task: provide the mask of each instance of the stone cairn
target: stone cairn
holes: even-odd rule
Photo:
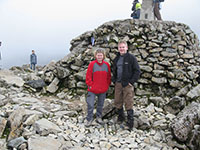
[[[185,98],[194,98],[188,93],[193,87],[198,85],[197,81],[200,68],[199,63],[200,63],[199,54],[199,42],[197,37],[187,25],[179,23],[171,22],[137,20],[124,20],[122,21],[119,20],[115,21],[109,22],[102,25],[93,31],[87,32],[72,40],[70,49],[71,53],[56,63],[53,62],[46,66],[44,70],[44,74],[43,78],[45,82],[50,84],[49,85],[46,90],[51,93],[55,93],[59,89],[60,91],[64,90],[67,95],[80,95],[86,93],[85,75],[87,70],[87,66],[93,58],[93,53],[96,48],[104,48],[107,53],[107,60],[112,66],[112,61],[116,55],[117,49],[117,43],[120,39],[127,40],[129,47],[129,52],[134,54],[137,58],[142,72],[140,79],[135,87],[136,87],[136,96],[147,97],[150,101],[152,96],[156,96],[164,98],[167,97],[181,96]],[[91,44],[90,39],[93,35],[95,38],[95,44],[92,48],[90,45]],[[113,87],[111,86],[109,94],[113,94]],[[162,105],[157,99],[157,105]]]
[[[88,149],[106,149],[113,150],[117,149],[152,150],[195,150],[200,149],[200,85],[199,86],[200,55],[199,42],[197,37],[187,25],[180,23],[164,21],[128,20],[118,20],[105,23],[93,31],[86,32],[71,41],[70,53],[62,59],[57,62],[52,61],[38,72],[33,72],[26,68],[14,67],[8,72],[0,72],[0,137],[0,146],[2,150],[10,149],[29,150],[36,150],[40,149],[45,150]],[[116,117],[111,115],[103,120],[107,123],[103,126],[99,126],[94,120],[92,127],[85,128],[84,123],[86,108],[85,98],[87,93],[87,88],[85,82],[85,76],[88,64],[93,60],[93,52],[98,48],[106,49],[107,55],[106,61],[110,63],[112,69],[112,61],[116,55],[117,51],[117,44],[120,39],[127,40],[129,47],[129,52],[134,54],[137,58],[142,72],[140,79],[135,85],[134,110],[134,129],[130,132],[127,130],[125,125],[119,125],[115,123]],[[112,108],[114,86],[111,84],[102,114],[107,115]],[[92,35],[95,39],[95,43],[91,46],[91,39]]]

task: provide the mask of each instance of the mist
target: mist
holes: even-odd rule
[[[9,68],[13,66],[21,66],[24,64],[29,64],[31,50],[35,50],[38,60],[38,65],[45,65],[49,63],[53,60],[57,61],[61,59],[69,53],[70,41],[85,32],[93,30],[104,23],[109,21],[121,19],[131,19],[130,17],[132,4],[132,0],[123,1],[125,0],[102,0],[100,1],[88,0],[83,1],[77,0],[70,1],[62,0],[9,0],[9,1],[1,0],[0,5],[0,16],[1,20],[0,29],[0,40],[2,43],[0,50],[2,56],[1,65],[4,68]],[[193,9],[188,10],[188,0],[177,0],[169,1],[171,0],[166,0],[162,5],[161,13],[163,20],[167,20],[179,22],[189,25],[194,32],[198,35],[200,35],[200,31],[198,25],[200,24],[200,20],[197,19],[200,12],[199,8],[200,4],[200,0],[191,0]]]

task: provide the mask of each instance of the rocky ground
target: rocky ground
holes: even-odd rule
[[[57,150],[80,149],[102,149],[109,150],[122,149],[127,150],[131,149],[138,150],[177,150],[182,149],[186,150],[190,148],[184,143],[180,144],[175,140],[171,131],[171,125],[177,117],[173,114],[162,109],[156,106],[152,103],[146,103],[144,99],[135,96],[134,115],[134,129],[130,133],[126,128],[126,124],[120,125],[116,124],[116,116],[111,116],[103,120],[107,123],[102,126],[93,121],[93,125],[87,129],[84,125],[85,121],[84,119],[86,110],[85,95],[74,98],[62,99],[58,97],[45,95],[41,92],[35,92],[23,84],[31,79],[39,79],[39,72],[26,71],[17,69],[13,69],[12,71],[1,70],[0,73],[0,134],[0,149],[3,150],[9,149],[28,150]],[[106,114],[110,108],[113,99],[106,99],[104,110],[104,114]]]

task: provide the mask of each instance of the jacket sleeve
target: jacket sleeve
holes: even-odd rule
[[[111,67],[112,73],[112,82],[115,83],[116,81],[117,76],[116,73],[116,57],[113,61],[112,68]]]
[[[130,81],[131,84],[133,85],[139,78],[141,73],[139,65],[136,58],[133,56],[133,64],[132,65],[133,75]]]
[[[93,82],[93,63],[90,63],[87,70],[86,75],[86,82],[87,86],[92,86]]]
[[[108,68],[108,71],[107,82],[109,86],[111,83],[111,71],[110,66],[111,65],[107,64]]]
[[[132,9],[130,10],[135,11],[136,3],[134,2],[132,6]]]

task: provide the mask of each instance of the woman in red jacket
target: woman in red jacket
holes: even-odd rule
[[[87,122],[85,126],[88,127],[92,124],[93,118],[93,114],[95,99],[96,95],[98,97],[97,108],[96,118],[96,122],[100,124],[104,124],[104,122],[102,120],[102,111],[104,103],[104,101],[106,97],[106,93],[108,89],[111,82],[111,76],[110,65],[105,60],[104,62],[105,57],[105,53],[103,49],[97,49],[95,52],[94,56],[96,59],[89,64],[86,75],[86,83],[88,87],[88,95],[86,100],[87,104],[87,109],[88,107],[87,114],[87,118],[86,116]]]

